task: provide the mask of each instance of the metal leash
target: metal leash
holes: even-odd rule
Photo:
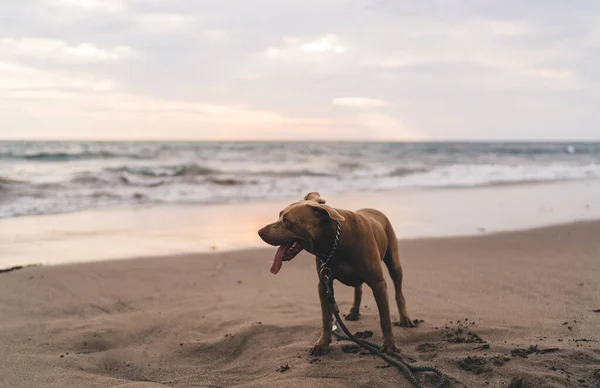
[[[327,259],[321,263],[319,273],[325,285],[326,291],[326,297],[330,308],[335,316],[337,324],[342,330],[346,336],[339,333],[335,325],[331,333],[340,340],[351,340],[361,347],[383,359],[388,363],[400,369],[415,388],[422,388],[423,386],[419,380],[414,376],[414,372],[430,372],[439,376],[439,382],[434,388],[441,388],[446,384],[447,378],[445,374],[435,367],[429,366],[415,366],[408,364],[404,358],[395,351],[390,355],[383,353],[378,345],[372,342],[356,338],[348,329],[340,317],[339,313],[339,309],[335,300],[331,286],[331,270],[326,266],[336,252],[339,242],[341,234],[341,222],[337,221],[336,237],[331,251]]]

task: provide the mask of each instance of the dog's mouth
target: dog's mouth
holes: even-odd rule
[[[272,274],[277,274],[280,270],[284,261],[290,261],[304,249],[299,245],[298,241],[294,241],[289,243],[280,245],[275,255],[272,266],[270,270]]]

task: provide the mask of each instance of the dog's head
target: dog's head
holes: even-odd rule
[[[258,233],[262,240],[271,245],[279,247],[277,251],[270,271],[275,274],[281,269],[282,262],[291,260],[303,250],[315,254],[316,241],[331,230],[331,226],[334,221],[344,221],[344,217],[335,209],[325,204],[325,200],[316,192],[311,192],[305,196],[303,200],[292,203],[280,212],[278,220],[260,229]]]

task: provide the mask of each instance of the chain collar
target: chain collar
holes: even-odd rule
[[[336,220],[336,233],[334,242],[331,250],[327,258],[324,260],[319,257],[321,261],[319,273],[325,280],[329,280],[331,274],[331,270],[326,266],[334,256],[337,250],[341,236],[342,228],[341,222]]]

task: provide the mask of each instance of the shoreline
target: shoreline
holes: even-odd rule
[[[343,353],[344,342],[333,342],[331,354],[316,358],[307,353],[318,337],[321,323],[314,259],[304,252],[283,267],[279,275],[269,273],[274,247],[236,251],[172,255],[30,268],[0,275],[0,352],[6,356],[0,359],[0,388],[24,388],[34,386],[65,388],[85,386],[90,388],[119,387],[187,388],[192,386],[249,387],[309,386],[358,387],[410,386],[401,373],[369,355]],[[400,254],[404,275],[404,290],[410,318],[424,320],[416,329],[392,328],[403,356],[416,360],[416,365],[435,365],[449,376],[454,386],[479,387],[505,387],[520,378],[531,387],[570,388],[600,385],[600,264],[598,260],[600,220],[472,237],[435,238],[400,240]],[[372,330],[375,343],[381,340],[377,308],[369,288],[365,286],[360,321],[347,323],[351,331]],[[336,298],[343,314],[351,307],[353,289],[335,282]],[[391,302],[392,320],[398,320],[398,313]],[[291,366],[284,373],[276,370],[283,365]]]
[[[155,255],[167,255],[216,251],[223,252],[265,246],[255,233],[259,228],[275,220],[278,212],[294,199],[282,199],[238,204],[149,206],[111,210],[93,210],[66,214],[26,217],[0,220],[0,268],[33,264],[52,265],[70,262],[83,262]],[[453,236],[474,236],[502,231],[523,230],[543,226],[586,220],[600,219],[600,196],[593,194],[600,192],[600,181],[590,182],[575,182],[546,185],[523,185],[466,189],[414,190],[336,195],[321,193],[331,206],[347,209],[373,207],[383,211],[392,222],[397,235],[401,239]]]
[[[46,264],[34,263],[23,265],[18,265],[7,268],[0,268],[0,276],[7,273],[35,268],[63,268],[71,266],[86,265],[100,265],[103,263],[116,263],[134,261],[155,260],[175,260],[192,256],[197,257],[201,259],[211,257],[215,255],[240,254],[246,253],[251,255],[262,254],[269,256],[275,248],[263,243],[262,246],[244,247],[228,249],[228,250],[208,250],[193,252],[185,252],[172,254],[156,255],[142,255],[126,257],[110,258],[86,261],[80,261],[66,262],[54,264]],[[453,241],[458,242],[462,240],[481,239],[499,237],[499,238],[516,235],[539,232],[549,232],[566,228],[592,226],[600,224],[600,218],[596,219],[578,220],[554,224],[530,227],[519,229],[503,230],[476,234],[433,236],[429,236],[406,238],[399,238],[398,243],[401,248],[403,244],[420,243],[427,243],[441,241]],[[302,254],[313,256],[303,250]]]
[[[600,178],[590,178],[588,179],[533,180],[510,182],[497,182],[479,185],[465,186],[458,185],[452,186],[410,187],[412,186],[391,189],[371,190],[363,190],[347,192],[340,192],[328,193],[331,198],[364,196],[368,197],[378,196],[411,194],[432,192],[482,190],[492,190],[496,188],[552,186],[566,184],[596,184],[600,187]],[[29,214],[0,218],[0,222],[18,219],[41,218],[55,216],[64,216],[88,212],[98,212],[139,211],[163,207],[182,207],[187,208],[191,207],[228,206],[262,205],[266,203],[278,203],[284,201],[292,202],[298,198],[281,196],[270,198],[248,198],[241,200],[221,201],[215,200],[211,201],[183,203],[151,202],[131,204],[101,205],[87,208],[53,213]],[[19,183],[20,181],[13,181]]]

